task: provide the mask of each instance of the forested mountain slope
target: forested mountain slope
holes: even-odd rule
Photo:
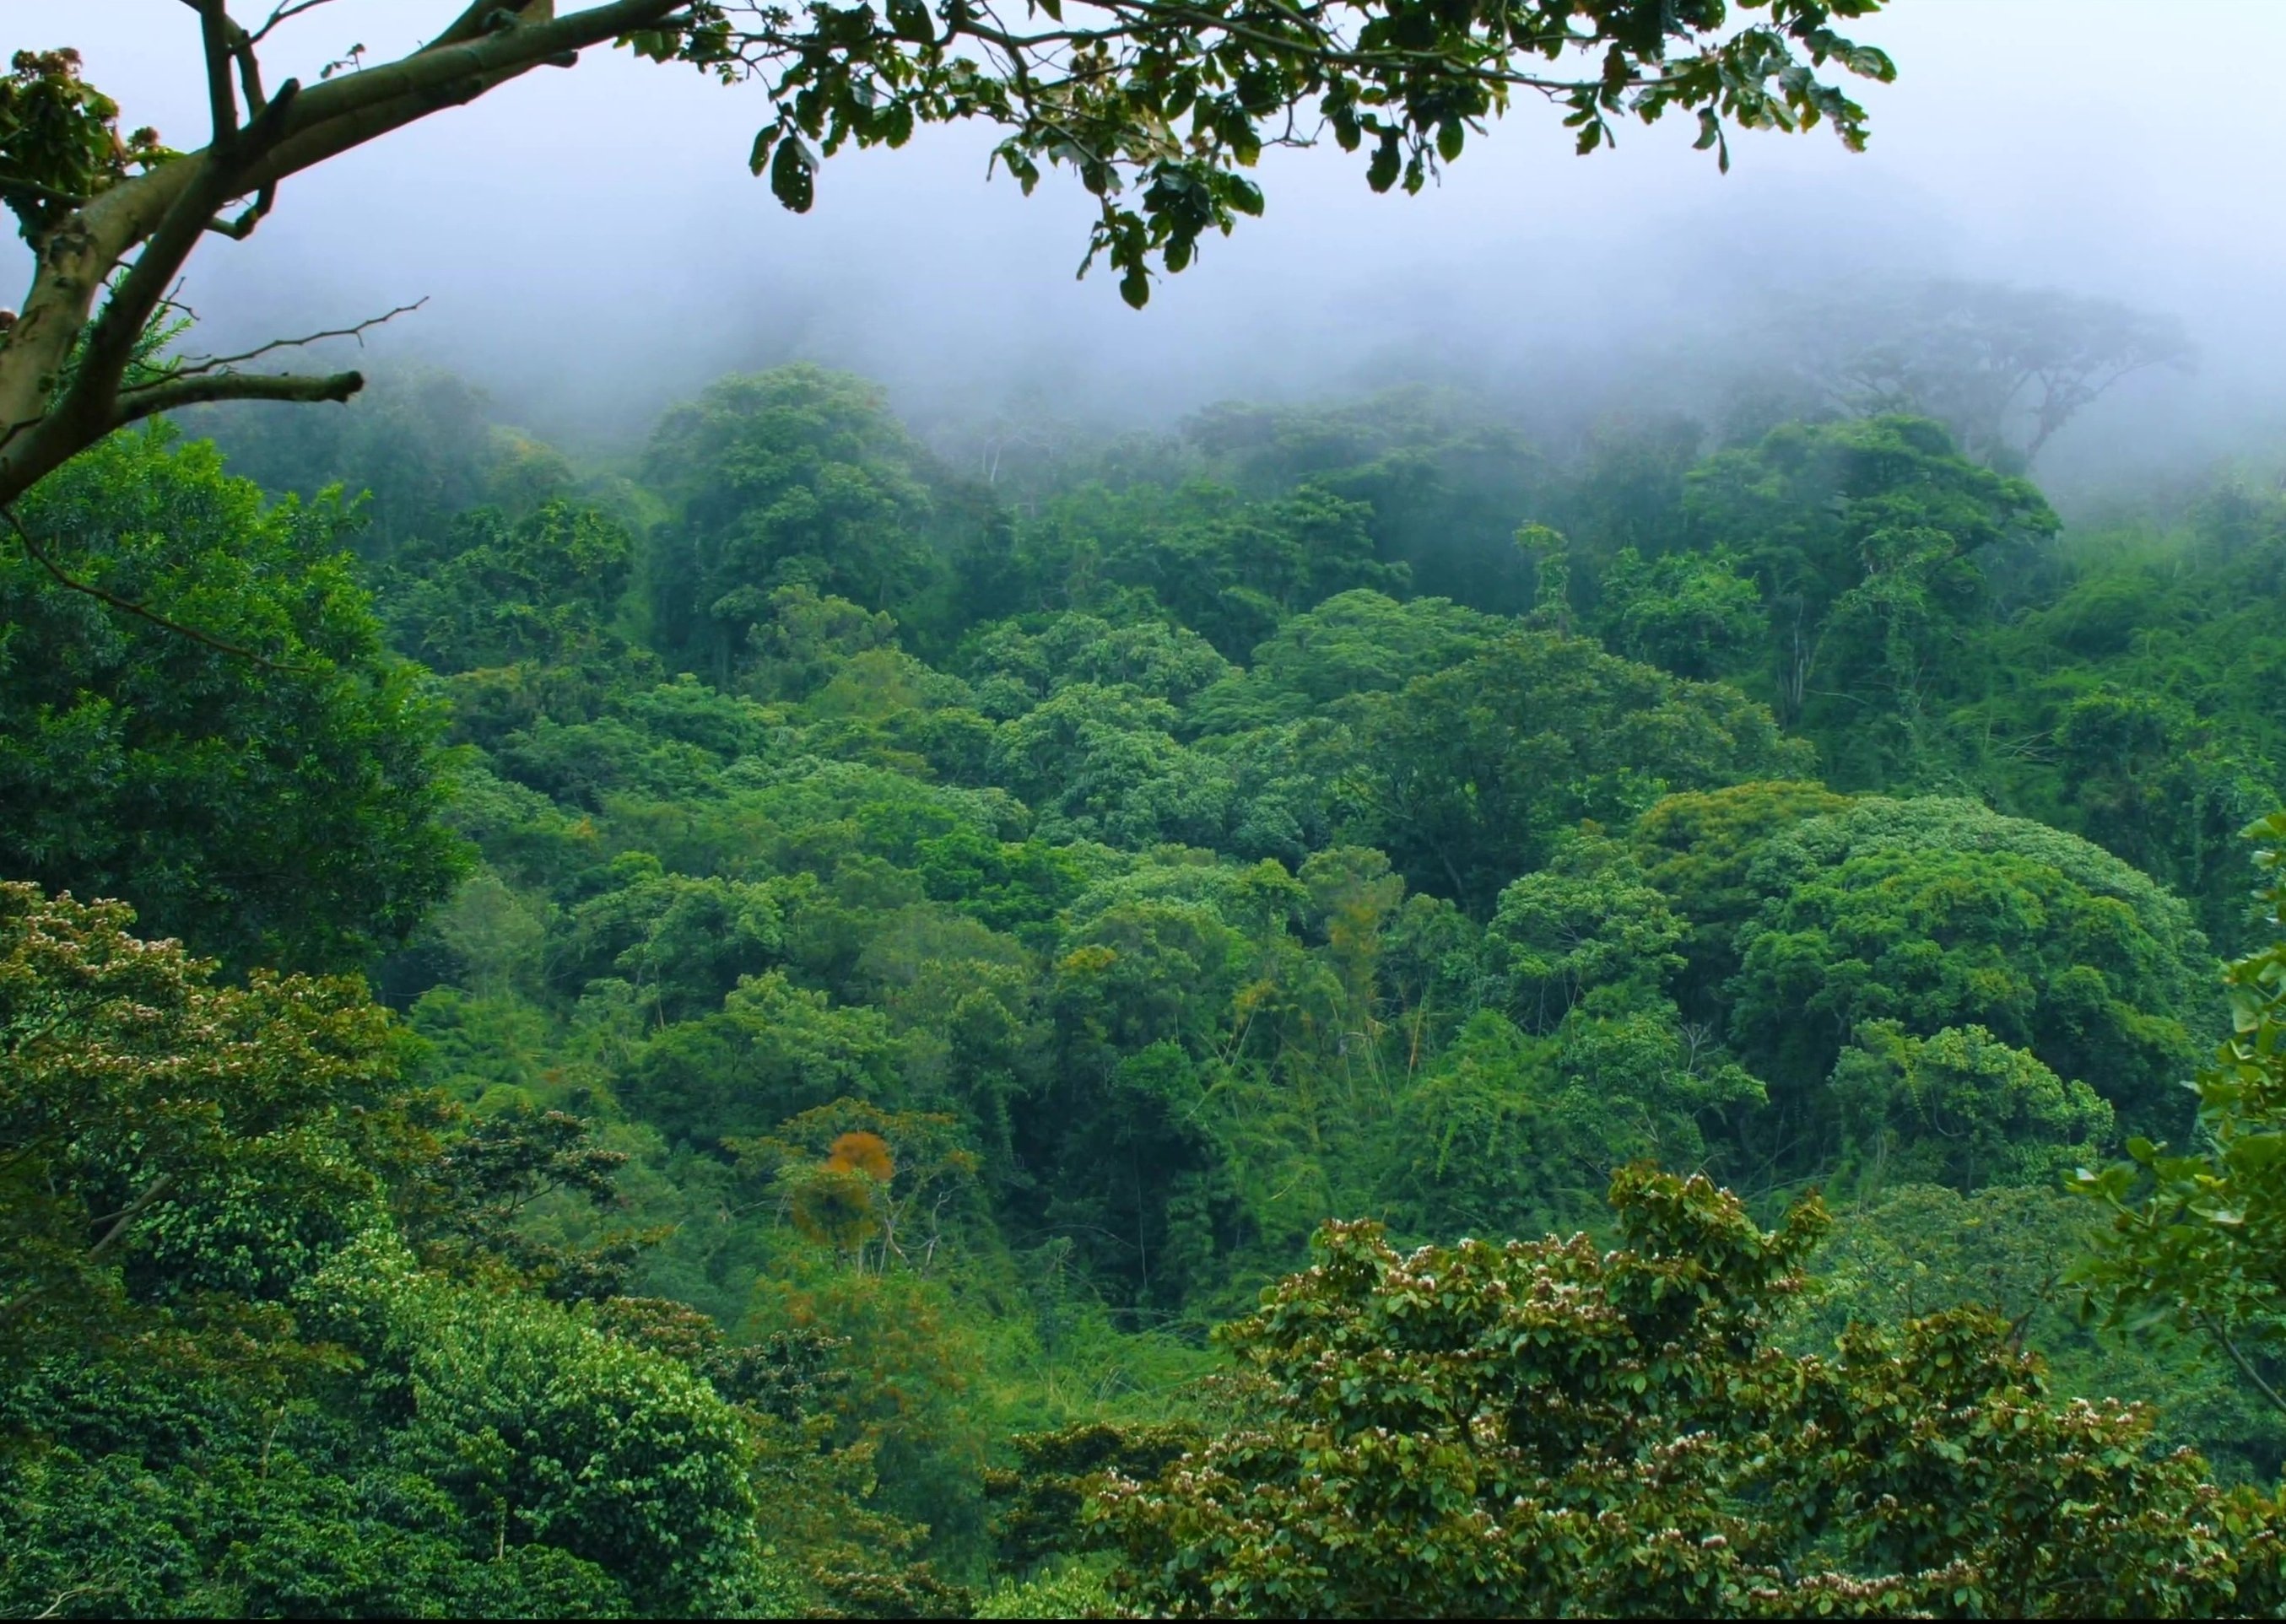
[[[2193,1076],[2232,1026],[2221,966],[2266,941],[2242,827],[2286,797],[2276,687],[2286,501],[2223,482],[2168,522],[2067,534],[2035,485],[1965,458],[1938,424],[1896,415],[1788,423],[1735,445],[1665,422],[1549,456],[1446,395],[1206,412],[1177,431],[974,474],[940,461],[862,380],[802,366],[720,382],[617,466],[586,468],[496,424],[451,380],[408,382],[335,418],[249,419],[120,435],[20,504],[48,558],[177,625],[118,612],[16,552],[0,558],[0,1030],[12,1281],[1,1328],[5,1604],[35,1612],[947,1612],[1108,1606],[1106,1555],[1069,1555],[1083,1474],[1122,1463],[1132,1480],[1099,1505],[1135,1606],[1364,1611],[1416,1587],[1248,1555],[1239,1500],[1303,1530],[1312,1426],[1391,1425],[1313,1386],[1320,1337],[1483,1336],[1480,1310],[1420,1282],[1440,1267],[1488,1301],[1560,1278],[1619,1317],[1551,1320],[1539,1345],[1620,1323],[1673,1356],[1567,1397],[1578,1433],[1510,1443],[1537,1481],[1695,1405],[1748,1417],[1697,1494],[1754,1498],[1753,1439],[1918,1404],[2006,1432],[2025,1548],[2081,1553],[2039,1604],[2075,1611],[2104,1585],[2163,1611],[2259,1602],[2278,1563],[2261,1501],[2230,1502],[2156,1445],[2195,1444],[2223,1483],[2274,1484],[2286,1441],[2260,1363],[2084,1327],[2068,1279],[2103,1210],[2063,1185],[2137,1141],[2194,1142]],[[1633,1546],[1504,1589],[1437,1592],[1454,1610],[1742,1608],[1769,1564],[1825,1563],[1852,1607],[2014,1607],[2019,1549],[1872,1524],[1746,1528],[1602,1479],[1562,1490],[1762,1553],[1651,1584]],[[1226,1483],[1202,1510],[1151,1477],[1249,1402],[1233,1369],[1273,1383],[1297,1428],[1193,1457]],[[1924,1492],[1800,1461],[1801,1505]],[[2046,1463],[2109,1449],[2101,1538],[2054,1509],[2096,1492]],[[1443,1364],[1399,1430],[1494,1403]],[[1649,1279],[1697,1281],[1710,1319],[1655,1332]],[[1210,1532],[1243,1585],[1166,1579]],[[1415,1487],[1358,1469],[1388,1526]],[[2071,1407],[2075,1399],[2157,1401],[2150,1417]]]

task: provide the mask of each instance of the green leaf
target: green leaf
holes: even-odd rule
[[[803,141],[790,134],[778,144],[770,165],[770,185],[774,194],[785,208],[795,213],[806,213],[813,206],[815,193],[815,163]]]
[[[1397,136],[1392,132],[1386,132],[1369,163],[1367,176],[1369,187],[1376,193],[1386,193],[1398,179],[1400,161]]]
[[[891,29],[898,37],[926,45],[937,43],[937,38],[930,12],[924,0],[887,0],[887,12]]]

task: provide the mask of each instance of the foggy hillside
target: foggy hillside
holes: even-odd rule
[[[8,0],[0,99],[0,1618],[2286,1618],[2286,247],[2276,197],[2286,105],[2251,80],[2286,48],[2286,8],[2208,0]]]

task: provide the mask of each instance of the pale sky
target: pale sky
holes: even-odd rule
[[[1897,59],[1898,83],[1859,87],[1873,115],[1872,150],[1853,157],[1828,132],[1739,139],[1728,177],[1690,146],[1686,121],[1623,132],[1620,151],[1574,159],[1552,110],[1522,106],[1420,198],[1372,196],[1357,162],[1330,149],[1265,161],[1268,211],[1130,313],[1107,276],[1072,280],[1084,242],[1084,196],[1055,175],[1030,199],[985,175],[982,130],[926,131],[903,152],[842,155],[825,166],[813,214],[786,215],[744,168],[761,98],[598,49],[571,71],[545,70],[288,182],[276,213],[247,244],[211,240],[194,259],[188,296],[219,337],[334,324],[427,295],[431,304],[388,340],[455,366],[548,418],[639,416],[722,369],[807,355],[879,375],[925,416],[1028,387],[1137,414],[1370,375],[1391,359],[1448,354],[1485,366],[1527,331],[1594,355],[1720,323],[1740,294],[1844,272],[1934,272],[2109,295],[2184,317],[2207,347],[2200,379],[2157,395],[2176,420],[2285,418],[2286,315],[2275,293],[2286,233],[2277,202],[2286,99],[2237,88],[2231,65],[2286,55],[2286,4],[2241,0],[1899,0],[1855,30]],[[91,79],[180,145],[202,138],[195,20],[178,0],[0,0],[9,47],[77,44]],[[268,72],[308,75],[353,43],[386,55],[442,24],[454,0],[341,0],[285,29]],[[12,239],[0,278],[20,288],[28,262]]]

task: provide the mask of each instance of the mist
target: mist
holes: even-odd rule
[[[568,72],[544,70],[296,177],[251,240],[206,244],[184,288],[206,349],[342,325],[420,299],[422,307],[367,338],[368,369],[420,360],[463,374],[535,433],[594,449],[639,438],[659,410],[725,372],[808,359],[876,377],[918,430],[943,442],[1001,413],[1110,430],[1164,423],[1210,400],[1356,392],[1423,379],[1457,385],[1554,439],[1609,414],[1702,407],[1708,382],[1783,343],[1811,310],[1855,287],[1938,275],[2099,296],[2182,319],[2200,350],[2197,372],[2132,376],[2058,435],[2035,472],[2065,504],[2233,458],[2266,464],[2286,418],[2286,319],[2271,288],[2286,228],[2266,203],[2286,114],[2274,99],[2216,95],[2189,114],[2148,89],[2173,59],[2260,58],[2286,43],[2286,12],[2211,0],[2169,7],[2166,40],[2125,0],[2022,0],[2002,8],[1904,0],[1855,30],[1894,55],[1898,82],[1854,87],[1872,114],[1871,150],[1852,155],[1829,132],[1740,138],[1724,177],[1680,121],[1623,130],[1619,150],[1576,159],[1552,109],[1521,103],[1418,198],[1372,195],[1358,162],[1331,148],[1265,158],[1266,210],[1131,312],[1107,276],[1073,277],[1086,240],[1086,196],[1052,173],[1031,199],[988,175],[989,130],[925,130],[903,152],[847,153],[825,165],[811,215],[786,214],[744,167],[762,95],[597,50]],[[75,45],[124,118],[193,146],[205,125],[193,14],[168,0],[13,0],[12,43]],[[284,27],[269,49],[270,76],[313,75],[355,44],[384,59],[450,8],[342,0]],[[12,240],[4,270],[20,287],[28,261]]]

